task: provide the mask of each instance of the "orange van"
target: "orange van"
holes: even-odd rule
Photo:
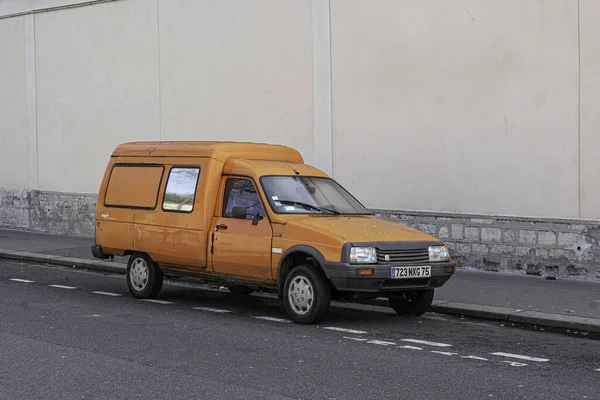
[[[154,298],[160,293],[164,276],[186,276],[225,286],[234,294],[246,294],[261,291],[277,293],[291,319],[298,323],[314,323],[324,319],[333,298],[348,302],[385,296],[397,314],[418,316],[427,311],[432,303],[435,288],[440,287],[454,274],[454,266],[447,247],[442,241],[417,230],[379,219],[325,173],[305,163],[300,153],[290,147],[266,144],[221,142],[137,142],[119,145],[112,153],[100,187],[95,218],[95,244],[92,248],[93,257],[104,259],[116,256],[129,256],[126,278],[130,293],[137,298]]]

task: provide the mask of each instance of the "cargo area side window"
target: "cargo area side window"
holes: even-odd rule
[[[240,218],[241,216],[237,214],[241,209],[245,209],[246,218],[251,218],[258,213],[259,217],[264,218],[266,214],[258,194],[252,181],[248,179],[233,178],[228,180],[225,189],[223,217],[230,218]]]
[[[194,201],[200,170],[198,167],[173,167],[170,172],[165,191],[163,206],[163,211],[188,212],[192,212],[194,207]]]
[[[163,176],[164,166],[158,165],[120,164],[116,164],[111,171],[110,177],[105,195],[104,202],[105,206],[109,207],[153,210],[157,206],[159,189]]]

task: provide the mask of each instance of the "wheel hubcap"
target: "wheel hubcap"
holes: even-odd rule
[[[303,315],[311,310],[314,300],[314,291],[311,283],[305,276],[296,276],[290,284],[288,291],[288,295],[289,303],[296,314]]]
[[[130,272],[130,278],[132,285],[136,291],[142,291],[147,286],[149,273],[147,264],[144,259],[138,258],[133,261],[132,266]]]

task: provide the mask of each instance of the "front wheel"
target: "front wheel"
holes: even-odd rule
[[[148,255],[140,253],[135,253],[130,256],[127,268],[127,283],[131,294],[137,298],[146,299],[155,298],[161,290],[163,282],[163,274],[160,269]]]
[[[398,315],[405,315],[420,316],[429,310],[434,297],[434,289],[429,289],[425,290],[409,292],[404,292],[387,296],[390,304],[390,305]]]
[[[285,281],[283,292],[283,299],[286,311],[294,322],[304,324],[311,324],[319,322],[324,317],[328,310],[331,300],[331,290],[323,274],[318,271],[313,267],[303,265],[295,268],[289,273]]]

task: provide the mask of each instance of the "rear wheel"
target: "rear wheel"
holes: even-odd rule
[[[131,294],[137,298],[155,298],[161,290],[163,281],[163,274],[158,266],[148,255],[140,253],[135,253],[130,256],[127,268],[127,283]]]
[[[420,316],[429,310],[434,297],[434,289],[428,289],[419,291],[405,292],[389,295],[388,298],[390,305],[398,315],[405,315]]]
[[[331,300],[331,290],[324,276],[320,271],[316,271],[314,267],[303,265],[295,268],[290,272],[286,278],[283,290],[283,299],[286,311],[293,321],[302,324],[311,324],[316,323],[323,319],[329,308]]]
[[[244,285],[230,285],[232,286],[227,286],[228,290],[233,294],[238,295],[248,295],[254,292],[254,289]]]

